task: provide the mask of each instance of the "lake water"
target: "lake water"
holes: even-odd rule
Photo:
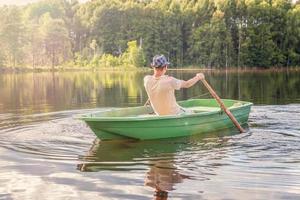
[[[300,71],[229,73],[209,71],[205,73],[208,81],[222,98],[238,99],[254,102],[249,120],[249,132],[240,134],[235,130],[192,136],[194,137],[148,141],[116,141],[100,142],[87,126],[82,122],[72,118],[73,115],[118,107],[143,105],[147,98],[142,82],[145,73],[137,72],[75,72],[4,74],[0,75],[0,199],[154,199],[300,199]],[[199,83],[192,88],[176,92],[177,100],[193,98],[210,98],[203,84]],[[183,72],[171,70],[170,74],[186,80],[194,75],[194,71]],[[156,188],[165,191],[162,198],[154,196]]]

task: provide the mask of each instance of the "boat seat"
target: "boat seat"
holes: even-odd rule
[[[219,107],[214,107],[200,106],[197,106],[193,107],[189,107],[184,109],[195,111],[193,112],[206,112],[219,111],[222,109]],[[243,104],[239,102],[237,102],[232,105],[233,106],[228,107],[228,109],[229,109],[241,106]]]
[[[184,107],[185,110],[191,111],[197,113],[204,112],[208,112],[219,111],[222,109],[219,107],[215,107],[199,106],[196,106],[192,107]],[[138,117],[156,117],[157,115],[153,112],[154,113],[144,114],[138,115]],[[229,109],[241,106],[243,104],[239,102],[237,102],[232,105],[233,106],[228,107],[228,109]]]
[[[230,105],[229,109],[232,108],[239,107],[243,105],[244,104],[240,102],[235,102],[231,107]]]
[[[218,107],[209,107],[201,106],[198,106],[194,107],[189,107],[184,109],[189,110],[196,112],[207,112],[218,111],[221,109]]]

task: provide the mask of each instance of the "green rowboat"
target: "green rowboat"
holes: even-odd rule
[[[104,140],[127,139],[132,139],[145,140],[188,136],[201,133],[206,133],[234,127],[234,125],[228,116],[220,108],[216,100],[214,99],[194,99],[178,102],[180,106],[181,106],[187,110],[191,110],[194,112],[189,112],[178,115],[160,116],[153,114],[153,109],[149,106],[118,108],[79,116],[78,118],[86,122],[99,139]],[[235,117],[240,124],[242,125],[247,123],[252,103],[243,101],[223,99],[222,101]]]

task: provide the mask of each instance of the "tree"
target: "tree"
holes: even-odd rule
[[[0,7],[0,55],[2,55],[2,65],[12,66],[25,65],[36,66],[74,64],[94,66],[100,66],[99,59],[109,60],[109,62],[118,65],[124,61],[129,66],[142,66],[149,63],[155,54],[165,54],[174,65],[183,67],[187,65],[199,65],[214,68],[219,68],[231,66],[260,67],[283,66],[295,66],[300,65],[300,36],[299,32],[300,22],[299,2],[294,3],[290,0],[169,0],[160,1],[144,0],[95,0],[80,4],[75,0],[45,0],[18,7]],[[137,57],[132,54],[143,54]],[[129,41],[139,41],[138,44]],[[138,61],[134,58],[144,58]]]
[[[139,67],[143,67],[145,64],[145,58],[142,49],[138,47],[137,42],[138,41],[131,41],[127,43],[128,47],[126,51],[122,56],[122,60],[125,66]]]
[[[43,44],[45,52],[45,61],[46,63],[50,61],[52,68],[57,65],[67,60],[68,60],[70,53],[70,40],[68,36],[68,32],[65,26],[65,24],[63,20],[59,19],[52,19],[52,18],[49,13],[47,13],[42,16],[41,20],[41,24],[40,31],[43,38]]]
[[[6,6],[1,9],[0,18],[1,18],[0,35],[0,42],[2,47],[1,49],[2,53],[1,53],[7,63],[7,65],[12,67],[16,67],[19,62],[20,64],[23,58],[23,42],[24,38],[22,33],[24,29],[23,23],[21,22],[21,18],[20,9],[17,7],[8,7]]]
[[[286,57],[286,61],[285,65],[288,66],[292,66],[299,65],[300,61],[300,4],[297,4],[296,6],[287,13],[287,23],[286,36],[284,42],[284,48]]]
[[[95,57],[97,49],[97,45],[98,47],[97,42],[94,38],[90,44],[90,48],[92,49],[93,53],[93,57]]]

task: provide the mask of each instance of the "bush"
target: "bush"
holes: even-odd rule
[[[126,51],[122,55],[118,56],[114,56],[110,54],[104,54],[100,57],[94,57],[92,61],[90,62],[92,66],[108,67],[111,68],[124,66],[122,67],[141,67],[145,66],[146,60],[145,62],[145,57],[142,49],[137,46],[137,42],[135,41],[131,41],[129,42],[128,43],[128,47]]]

